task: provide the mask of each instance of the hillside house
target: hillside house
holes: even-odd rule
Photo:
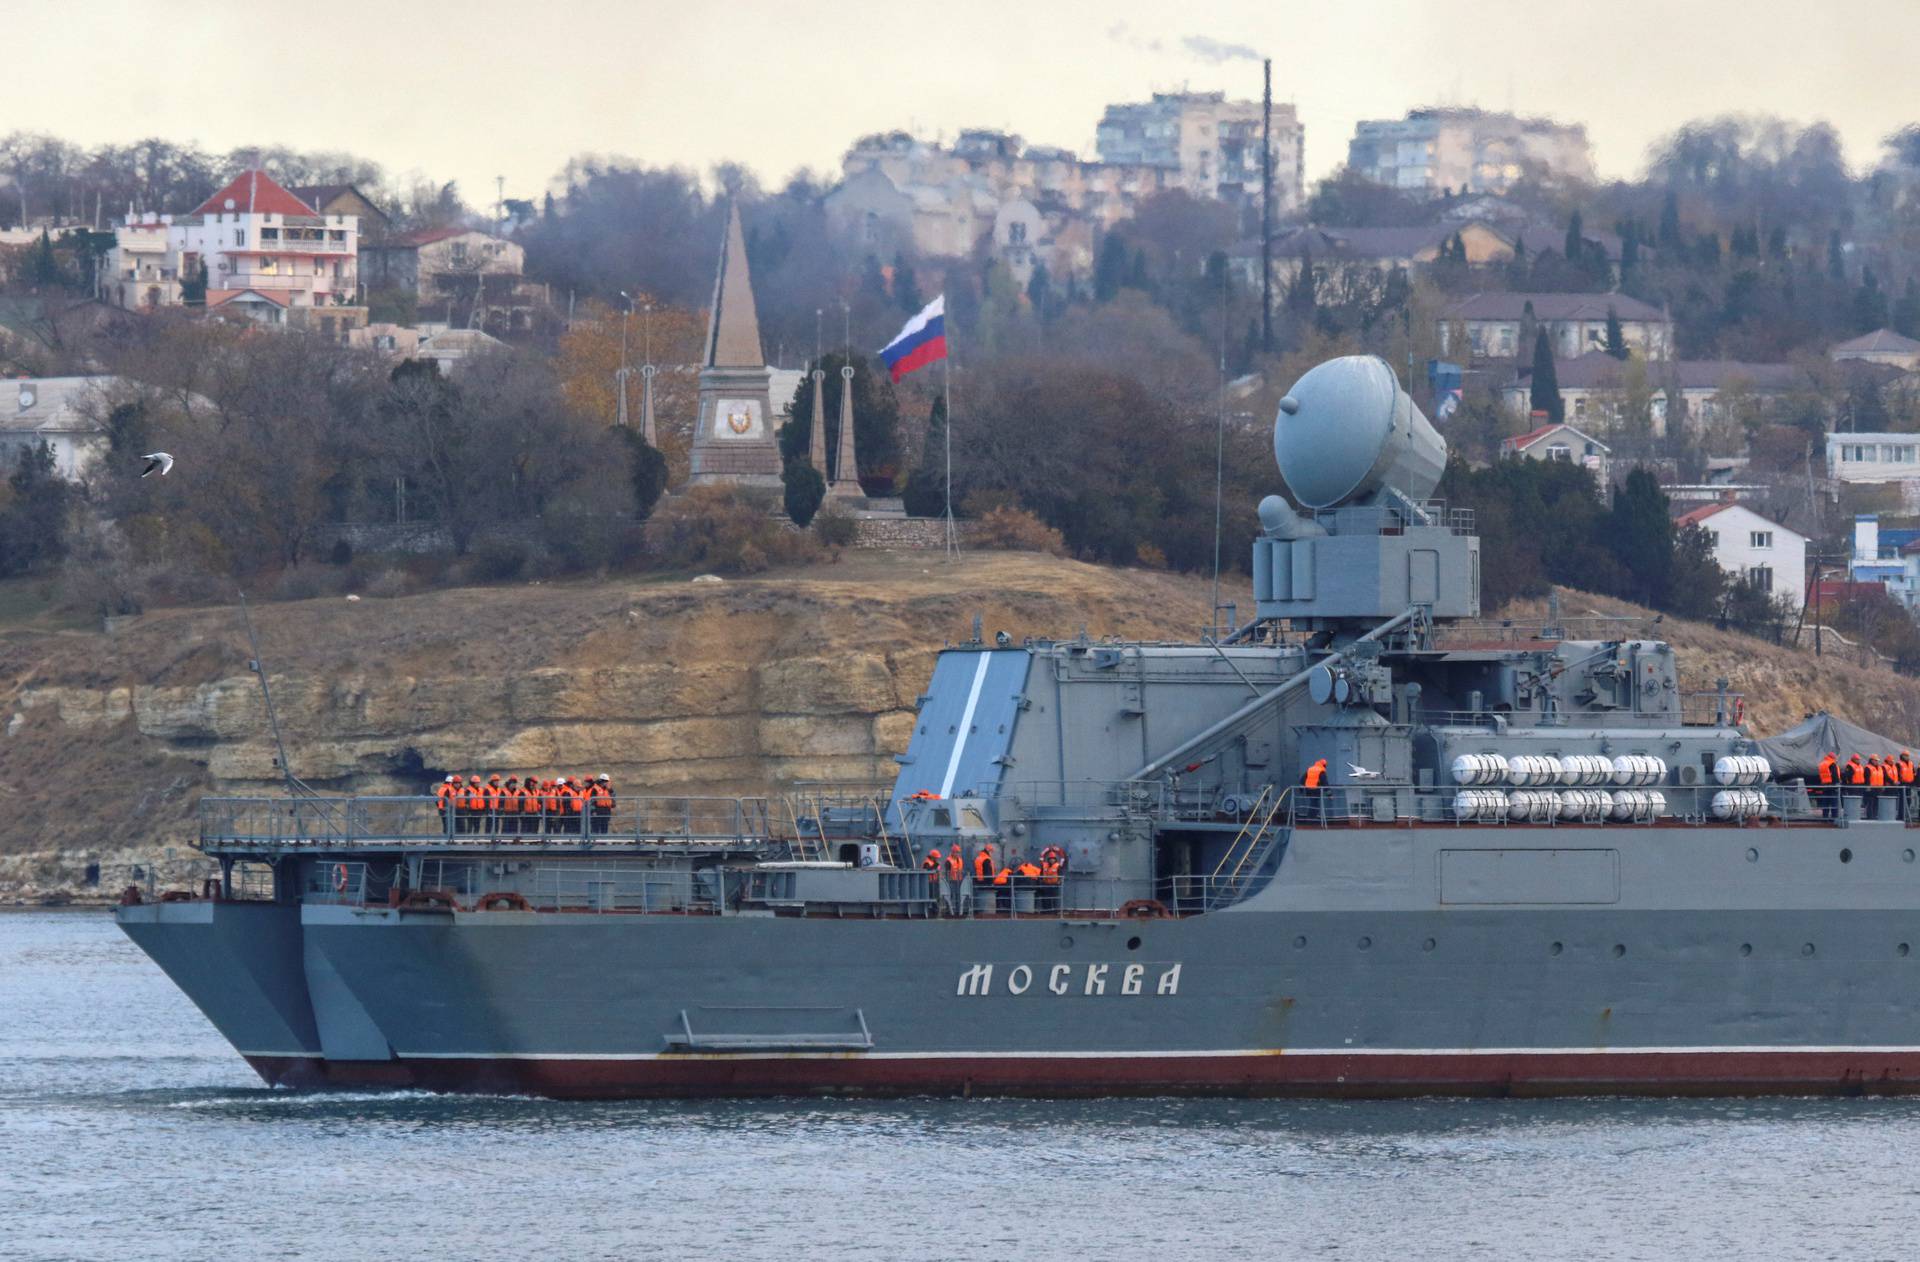
[[[1680,511],[1673,519],[1676,531],[1696,525],[1709,535],[1717,564],[1733,579],[1746,579],[1776,598],[1784,600],[1797,611],[1805,599],[1806,537],[1730,499]]]

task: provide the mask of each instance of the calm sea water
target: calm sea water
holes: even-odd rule
[[[103,912],[0,913],[0,1259],[13,1259],[822,1258],[1754,1258],[1912,1259],[1920,1255],[1920,1102],[1868,1100],[1255,1103],[1190,1101],[596,1104],[398,1094],[303,1095],[266,1089]]]

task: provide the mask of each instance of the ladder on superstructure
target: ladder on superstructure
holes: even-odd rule
[[[1223,854],[1213,873],[1208,877],[1205,898],[1208,909],[1229,905],[1244,896],[1247,885],[1263,871],[1279,838],[1287,831],[1284,824],[1275,829],[1274,821],[1289,804],[1293,791],[1291,787],[1273,795],[1273,786],[1267,785],[1256,800],[1242,828]],[[1262,807],[1267,808],[1265,817],[1261,818]],[[1257,819],[1261,820],[1257,828],[1253,822]],[[1270,794],[1273,804],[1267,806]]]

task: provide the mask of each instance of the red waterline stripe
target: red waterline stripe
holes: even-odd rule
[[[249,1062],[268,1083],[301,1088],[410,1088],[459,1093],[507,1093],[586,1098],[786,1095],[790,1094],[1095,1096],[1156,1094],[1329,1096],[1638,1094],[1681,1095],[1920,1093],[1920,1049],[1894,1050],[1611,1052],[1284,1054],[1100,1057],[883,1057],[879,1056],[735,1057],[712,1055],[623,1060],[413,1058],[379,1062],[251,1055]]]

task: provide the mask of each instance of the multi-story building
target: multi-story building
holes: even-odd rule
[[[1804,371],[1794,365],[1715,360],[1711,361],[1671,360],[1656,364],[1640,361],[1622,361],[1597,350],[1569,360],[1556,360],[1555,379],[1568,418],[1576,423],[1606,430],[1617,424],[1628,398],[1637,388],[1646,392],[1652,435],[1665,436],[1669,418],[1683,413],[1689,429],[1697,430],[1725,418],[1753,421],[1789,393],[1810,383]],[[1503,401],[1510,412],[1525,416],[1531,407],[1531,363],[1523,354],[1517,361],[1515,374],[1502,388]]]
[[[1826,437],[1826,461],[1828,476],[1838,482],[1872,484],[1920,482],[1920,434],[1881,432],[1831,432]]]
[[[259,170],[243,173],[187,215],[128,217],[107,260],[113,300],[126,307],[183,303],[203,282],[205,309],[269,324],[308,328],[333,337],[365,324],[366,310],[358,304],[357,217],[321,214]],[[153,248],[160,227],[165,229],[164,253]],[[145,267],[153,269],[154,283],[143,282]]]
[[[1530,321],[1546,329],[1556,358],[1574,359],[1592,350],[1604,348],[1609,314],[1619,320],[1626,347],[1645,358],[1660,361],[1672,356],[1673,322],[1667,312],[1624,294],[1486,292],[1470,295],[1447,306],[1435,320],[1442,354],[1467,354],[1480,359],[1523,359],[1534,352],[1531,343],[1522,345],[1522,328]],[[1464,334],[1464,347],[1456,334]]]
[[[1591,182],[1596,176],[1585,126],[1560,124],[1547,119],[1518,117],[1512,114],[1461,108],[1412,110],[1404,119],[1360,121],[1349,146],[1348,169],[1378,183],[1420,196],[1504,192],[1524,179],[1542,183]]]
[[[526,328],[543,298],[541,286],[524,281],[524,247],[476,229],[453,225],[390,237],[380,243],[363,245],[359,257],[361,282],[369,295],[386,289],[412,295],[423,314],[434,314],[444,306],[461,320],[498,332]]]
[[[170,216],[130,214],[125,222],[114,227],[115,244],[101,270],[100,297],[105,303],[124,308],[139,308],[177,305],[181,299],[177,260],[169,251]]]
[[[1150,167],[1174,173],[1174,184],[1193,195],[1257,206],[1262,183],[1263,105],[1255,100],[1228,101],[1223,92],[1154,93],[1148,102],[1109,104],[1097,128],[1096,149],[1102,162],[1127,167]],[[1275,213],[1283,213],[1300,205],[1304,197],[1303,128],[1292,104],[1274,104],[1269,120]]]

